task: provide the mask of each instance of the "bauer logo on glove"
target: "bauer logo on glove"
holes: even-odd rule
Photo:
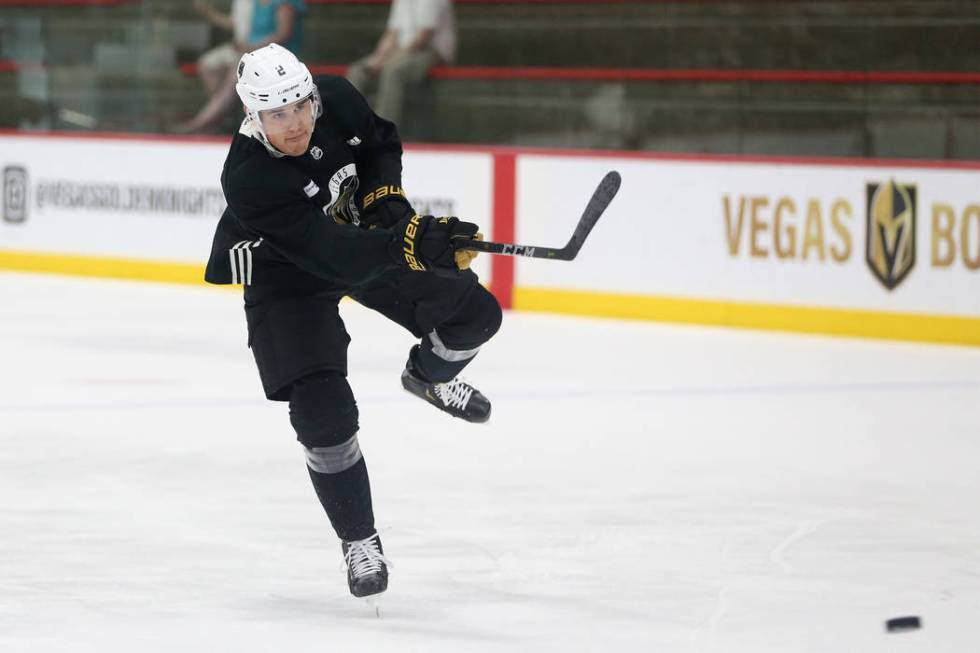
[[[400,263],[416,271],[424,271],[429,270],[441,276],[458,276],[461,270],[466,270],[476,253],[457,248],[457,245],[473,238],[477,235],[479,227],[475,224],[461,221],[455,217],[445,217],[421,216],[417,214],[410,218],[403,220],[392,228],[394,240],[392,241],[393,257]]]

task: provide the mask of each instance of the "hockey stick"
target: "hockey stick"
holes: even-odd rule
[[[621,178],[619,172],[611,171],[602,179],[588,203],[568,243],[562,248],[541,247],[485,241],[466,240],[456,248],[504,255],[571,261],[575,258],[589,234],[618,191],[621,183]]]

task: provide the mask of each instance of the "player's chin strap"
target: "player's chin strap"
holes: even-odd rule
[[[242,122],[239,129],[239,133],[259,141],[266,148],[270,155],[276,158],[282,158],[287,155],[280,151],[269,143],[265,135],[260,128],[258,124],[258,118],[252,116],[250,112]]]

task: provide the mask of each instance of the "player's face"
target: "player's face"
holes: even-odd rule
[[[301,156],[306,152],[312,135],[314,124],[314,104],[311,98],[307,98],[279,108],[262,111],[259,115],[263,129],[271,145],[280,151],[290,156]]]

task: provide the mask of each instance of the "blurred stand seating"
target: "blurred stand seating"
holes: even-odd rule
[[[534,146],[747,154],[980,159],[980,2],[976,0],[660,0],[631,2],[456,0],[459,46],[456,67],[445,68],[410,100],[400,127],[406,140]],[[196,55],[220,38],[194,14],[189,2],[101,0],[110,4],[51,6],[6,0],[0,6],[0,60],[17,63],[0,66],[0,127],[115,130],[156,132],[204,100],[192,68]],[[339,71],[373,44],[385,23],[389,4],[371,0],[309,0],[303,59],[318,69]],[[534,68],[582,71],[581,79],[526,75]],[[652,73],[635,81],[588,73],[596,70]],[[918,77],[874,75],[868,73],[922,73]],[[12,95],[27,102],[22,114]],[[823,70],[836,74],[807,78]],[[764,71],[777,71],[768,81]]]

